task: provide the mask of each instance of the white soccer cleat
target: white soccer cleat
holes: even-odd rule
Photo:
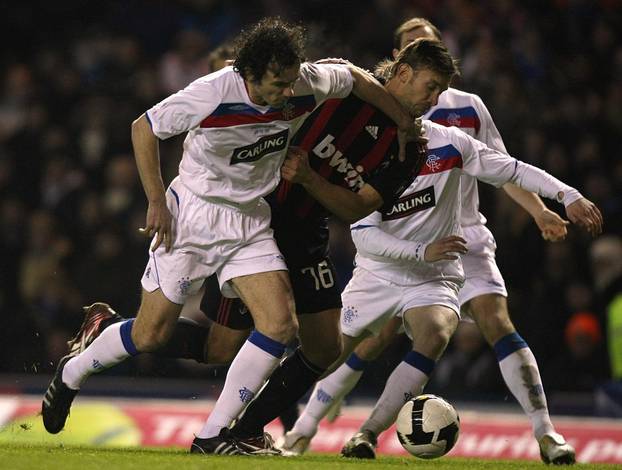
[[[312,438],[290,431],[281,436],[277,441],[276,447],[281,450],[282,456],[290,457],[303,455],[309,447]]]
[[[540,449],[540,455],[542,460],[545,464],[564,465],[571,465],[575,464],[575,449],[569,444],[565,440],[563,436],[557,433],[550,433],[545,435],[538,441]]]

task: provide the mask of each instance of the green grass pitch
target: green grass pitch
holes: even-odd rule
[[[94,469],[119,470],[158,470],[162,469],[181,470],[227,469],[240,470],[282,470],[349,469],[371,470],[376,469],[404,469],[410,467],[420,470],[460,470],[499,469],[518,470],[541,469],[547,468],[543,463],[534,461],[488,460],[449,458],[443,458],[432,461],[426,461],[413,458],[381,457],[373,461],[347,460],[335,455],[318,454],[294,458],[276,457],[248,457],[244,456],[232,457],[191,455],[182,449],[117,449],[90,447],[1,445],[0,450],[0,469],[17,470],[43,469],[48,470]],[[578,464],[576,470],[613,470],[616,466],[604,464]]]

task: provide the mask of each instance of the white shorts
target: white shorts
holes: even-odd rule
[[[345,334],[352,337],[357,337],[367,331],[377,336],[388,320],[395,316],[402,317],[404,313],[411,308],[432,305],[441,305],[452,309],[460,319],[458,297],[459,285],[452,281],[436,280],[416,285],[402,286],[380,278],[360,267],[356,267],[350,281],[342,294],[341,330]]]
[[[262,199],[251,206],[240,207],[230,204],[206,200],[195,195],[176,178],[166,191],[167,205],[173,217],[174,240],[172,250],[167,254],[163,244],[154,252],[149,251],[150,258],[141,281],[144,289],[151,292],[159,288],[170,301],[179,304],[184,304],[187,298],[198,291],[206,278],[216,273],[223,293],[226,297],[238,297],[229,282],[234,277],[278,270],[287,270],[283,257],[277,247],[270,224],[270,206]]]
[[[467,242],[468,253],[461,256],[465,277],[465,282],[459,293],[460,306],[477,297],[484,294],[497,294],[507,297],[507,292],[503,278],[495,260],[496,242],[490,230],[485,225],[475,225],[462,228],[464,237]]]

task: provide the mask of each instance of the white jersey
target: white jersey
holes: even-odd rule
[[[484,143],[489,147],[504,153],[508,153],[506,149],[500,134],[496,127],[488,110],[479,96],[452,88],[448,89],[440,95],[437,105],[432,108],[424,115],[424,119],[428,119],[441,125],[458,127],[467,134]],[[486,219],[479,211],[479,200],[477,179],[467,174],[463,174],[461,183],[462,187],[462,201],[461,226],[468,226],[486,223]]]
[[[432,263],[413,263],[414,256],[396,260],[386,255],[378,255],[375,247],[361,245],[357,240],[356,231],[375,226],[399,240],[415,241],[426,244],[450,235],[462,234],[460,217],[462,196],[460,181],[462,173],[497,186],[511,182],[525,189],[568,205],[582,196],[577,191],[543,171],[487,146],[454,127],[446,127],[424,120],[423,124],[428,138],[428,156],[418,176],[393,205],[382,212],[375,212],[352,226],[353,239],[357,247],[356,264],[378,276],[401,285],[412,285],[431,280],[446,279],[462,284],[464,277],[461,260]],[[383,241],[381,250],[391,251],[391,244]]]
[[[281,110],[255,104],[249,98],[243,78],[229,66],[196,80],[182,90],[170,96],[147,111],[146,115],[156,136],[163,139],[188,131],[179,170],[181,182],[199,197],[220,199],[238,204],[250,203],[274,190],[280,180],[280,168],[285,156],[290,139],[313,110],[328,98],[343,98],[352,91],[353,81],[350,71],[342,65],[322,65],[303,63],[300,69],[300,78],[294,86],[294,95]]]

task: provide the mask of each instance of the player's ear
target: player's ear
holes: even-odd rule
[[[411,79],[413,76],[414,72],[411,66],[405,63],[403,63],[398,65],[397,75],[402,83],[409,83]]]

